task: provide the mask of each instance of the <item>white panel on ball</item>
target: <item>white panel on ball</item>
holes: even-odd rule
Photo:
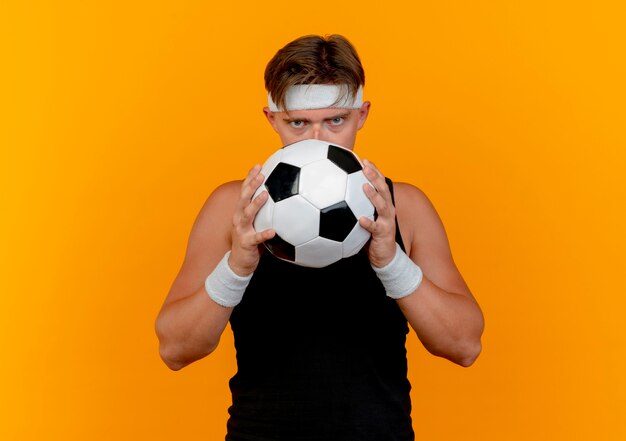
[[[316,237],[316,238],[306,243],[296,247],[295,251],[296,261],[299,265],[316,268],[323,267],[339,261],[342,257],[342,243],[320,237]]]
[[[355,215],[358,213],[363,216],[373,217],[374,213],[374,208],[371,202],[363,190],[363,184],[367,183],[371,185],[369,181],[365,176],[362,171],[358,171],[349,175],[346,190],[346,194],[345,198],[346,202]]]
[[[283,147],[282,151],[283,151],[282,161],[295,166],[301,167],[315,161],[327,158],[328,150],[328,143],[312,139],[305,140]]]
[[[301,170],[300,177],[300,188],[299,193],[314,205],[320,209],[328,207],[344,200],[346,184],[348,175],[333,163],[327,160],[324,160],[309,164]]]
[[[260,232],[266,229],[270,228],[274,228],[273,221],[273,212],[275,203],[272,199],[268,197],[265,203],[258,212],[254,220],[253,225],[255,231]],[[260,187],[263,188],[263,186]]]
[[[318,236],[319,232],[319,221],[320,215],[319,210],[299,195],[296,195],[280,201],[274,205],[273,220],[273,226],[277,234],[286,241],[294,245],[302,244]]]
[[[353,229],[342,243],[343,245],[343,250],[342,255],[344,258],[352,256],[358,253],[365,244],[370,238],[370,233],[362,227],[357,223]],[[367,216],[373,219],[373,216]]]

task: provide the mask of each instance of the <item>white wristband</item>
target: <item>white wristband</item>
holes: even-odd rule
[[[228,264],[228,258],[231,252],[228,251],[212,272],[206,279],[205,284],[205,288],[210,298],[222,306],[227,307],[233,307],[240,303],[243,297],[245,291],[252,277],[252,273],[248,276],[240,276],[234,273]]]
[[[378,268],[372,265],[373,269],[382,283],[388,296],[394,299],[400,299],[410,294],[416,290],[421,283],[423,276],[421,268],[412,261],[402,250],[400,246],[396,242],[396,253],[391,262],[382,268]]]

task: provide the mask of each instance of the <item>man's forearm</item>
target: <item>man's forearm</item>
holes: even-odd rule
[[[484,327],[484,320],[483,315],[477,303],[470,297],[464,295],[446,292],[424,277],[420,286],[414,293],[397,301],[399,306],[426,349],[435,355],[443,357],[463,366],[470,366],[478,356],[481,350],[481,337]]]
[[[159,351],[162,359],[172,370],[178,370],[187,365],[210,354],[217,346],[221,336],[227,324],[233,309],[221,306],[210,299],[204,287],[202,287],[192,295],[165,305],[159,314],[155,324],[156,333],[159,339]]]

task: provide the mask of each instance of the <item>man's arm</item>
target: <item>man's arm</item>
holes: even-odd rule
[[[407,296],[397,300],[399,306],[426,349],[433,354],[447,359],[462,366],[471,366],[481,351],[481,338],[484,327],[484,317],[478,304],[454,263],[446,233],[440,218],[432,204],[424,193],[412,185],[399,183],[394,186],[396,197],[396,206],[398,222],[405,241],[407,254],[422,270],[422,282],[416,290]]]
[[[269,196],[266,190],[252,198],[264,179],[258,163],[249,172],[244,180],[226,183],[216,189],[206,201],[193,226],[185,259],[155,322],[155,330],[160,342],[159,351],[164,362],[173,370],[177,370],[211,353],[217,346],[235,305],[240,301],[248,282],[260,261],[259,245],[275,235],[273,228],[258,232],[253,227],[254,218]]]
[[[389,295],[397,300],[399,306],[426,349],[435,355],[443,357],[463,366],[470,366],[481,352],[480,340],[484,326],[484,319],[481,311],[453,261],[444,227],[437,213],[425,194],[413,185],[402,183],[394,184],[395,204],[384,176],[373,163],[364,158],[364,173],[374,187],[366,184],[362,188],[375,207],[379,216],[374,220],[364,217],[359,218],[360,225],[372,234],[367,248],[369,260]],[[406,256],[396,244],[396,225],[399,225],[406,251]]]
[[[180,270],[172,285],[155,322],[155,329],[159,342],[159,354],[167,366],[174,370],[178,370],[193,362],[210,354],[217,346],[230,317],[233,309],[219,305],[208,296],[205,287],[205,280],[230,248],[230,232],[232,215],[241,183],[228,183],[216,189],[206,201],[196,219],[190,234],[185,258]]]

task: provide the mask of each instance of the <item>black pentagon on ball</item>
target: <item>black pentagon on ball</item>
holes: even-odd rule
[[[349,150],[332,145],[329,145],[328,151],[327,158],[348,174],[356,172],[363,169],[360,163],[353,153]]]
[[[300,168],[286,163],[278,163],[266,180],[265,186],[270,196],[274,202],[278,202],[284,199],[286,199],[297,194],[299,185]]]
[[[295,247],[291,244],[286,241],[276,234],[273,238],[268,240],[263,243],[269,251],[276,256],[283,259],[293,262],[295,261]]]
[[[320,236],[329,239],[341,242],[345,239],[352,230],[357,222],[357,219],[345,201],[342,201],[338,203],[321,210],[320,215]]]

